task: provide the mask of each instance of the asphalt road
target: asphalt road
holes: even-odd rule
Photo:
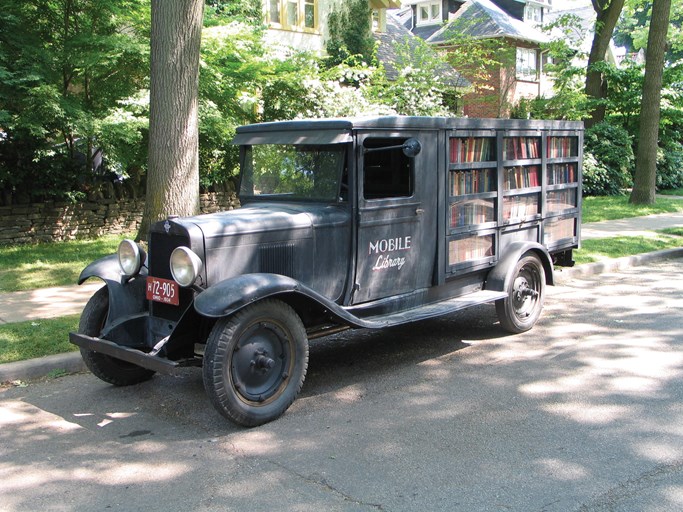
[[[200,371],[193,370],[128,388],[112,388],[87,373],[0,391],[0,509],[4,511],[176,511],[440,511],[679,511],[683,506],[683,259],[587,278],[549,289],[543,316],[533,331],[517,336],[504,335],[498,327],[492,305],[384,332],[354,331],[312,343],[309,373],[301,396],[280,420],[249,431],[230,425],[211,408],[203,392]]]

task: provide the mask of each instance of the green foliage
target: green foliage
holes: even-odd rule
[[[148,64],[149,9],[146,0],[122,0],[114,3],[103,0],[80,2],[75,0],[19,2],[0,0],[0,95],[0,117],[4,134],[0,147],[0,189],[28,199],[72,196],[74,191],[84,191],[92,180],[93,159],[98,145],[96,139],[99,121],[105,118],[120,100],[133,95],[146,85]]]
[[[237,21],[256,26],[261,25],[263,16],[262,9],[262,4],[260,0],[206,0],[204,14],[204,27],[210,27],[222,25]]]
[[[631,138],[625,129],[605,122],[601,122],[585,131],[584,142],[584,192],[588,195],[617,195],[622,194],[624,189],[631,184],[634,159],[631,143]]]
[[[396,113],[405,115],[444,116],[455,114],[448,107],[448,94],[452,92],[452,87],[443,83],[442,79],[443,69],[446,64],[433,49],[425,41],[406,38],[403,42],[395,42],[394,50],[396,57],[394,64],[398,74],[394,80],[388,80],[382,72],[375,73],[372,78],[371,95],[376,101],[394,109]]]
[[[350,57],[356,56],[362,61],[369,63],[373,61],[376,47],[376,43],[373,37],[369,21],[372,13],[368,0],[348,0],[340,3],[339,7],[328,15],[328,23],[329,37],[326,44],[326,49],[329,56],[328,66],[332,67],[347,62]]]
[[[656,185],[657,189],[677,189],[683,187],[683,143],[676,141],[670,140],[658,151],[657,160],[657,166]]]

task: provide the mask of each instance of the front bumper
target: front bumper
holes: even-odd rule
[[[173,361],[157,356],[153,356],[139,350],[119,345],[110,341],[72,332],[68,334],[70,342],[78,346],[83,349],[90,350],[116,358],[159,373],[172,374],[181,366],[190,366],[183,361]]]

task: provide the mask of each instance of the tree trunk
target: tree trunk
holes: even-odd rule
[[[636,156],[634,185],[630,198],[630,203],[637,204],[651,204],[655,203],[656,177],[656,167],[660,113],[660,102],[664,61],[667,43],[667,36],[671,6],[671,0],[654,0],[652,10],[646,53],[646,60],[640,116],[638,146]]]
[[[624,5],[624,0],[593,0],[593,6],[597,16],[595,26],[594,35],[587,67],[585,91],[587,96],[595,100],[600,100],[605,98],[607,91],[607,85],[601,72],[593,68],[596,63],[604,62],[615,27]],[[604,120],[605,114],[605,105],[597,105],[593,110],[590,117],[585,120],[586,127],[590,127]]]
[[[151,0],[151,53],[149,151],[145,208],[138,238],[146,239],[150,225],[171,215],[186,216],[196,214],[199,208],[198,133],[198,85],[201,31],[203,22],[203,0]]]

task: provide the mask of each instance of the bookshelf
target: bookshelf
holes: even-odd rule
[[[453,129],[448,132],[447,158],[448,172],[445,185],[447,199],[446,224],[447,240],[446,263],[450,273],[489,268],[496,260],[498,253],[515,240],[536,240],[556,250],[575,247],[578,241],[581,200],[580,188],[582,153],[582,138],[580,130],[564,129],[559,124],[549,125],[539,123],[532,129],[501,123],[495,130]]]
[[[448,247],[448,262],[451,267],[487,258],[492,258],[495,247],[495,234],[491,233],[484,236],[471,232],[495,226],[497,222],[498,188],[498,138],[496,132],[450,132],[448,143],[449,153],[449,170],[447,186],[449,205],[446,222],[451,236]]]

